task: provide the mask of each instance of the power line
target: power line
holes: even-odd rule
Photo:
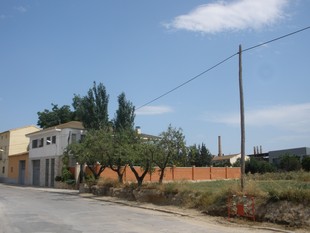
[[[178,89],[194,80],[206,73],[220,65],[233,57],[239,53],[236,53],[226,58],[213,66],[197,75],[190,79],[185,82],[184,82],[176,87],[168,91],[156,98],[144,104],[136,109],[137,110],[152,103],[161,98],[165,96]]]
[[[136,108],[136,110],[141,109],[141,108],[146,106],[171,93],[182,87],[198,78],[204,74],[219,66],[232,58],[238,54],[240,53],[238,52],[235,53],[222,60],[204,71],[195,76],[184,82],[172,89],[155,98]],[[284,35],[270,40],[253,46],[242,50],[241,52],[245,52],[251,50],[265,45],[276,41],[293,35],[299,33],[308,29],[310,29],[310,25],[306,27],[301,29]]]
[[[284,38],[287,37],[291,36],[295,34],[299,33],[308,29],[310,29],[310,26],[303,28],[299,30],[292,32],[276,38],[262,43],[248,48],[241,51],[244,52],[245,52],[249,50],[256,49],[254,48],[260,47],[267,44],[271,43]]]

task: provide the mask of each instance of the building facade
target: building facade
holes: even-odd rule
[[[35,126],[26,126],[24,127],[18,128],[5,131],[0,133],[0,182],[8,182],[9,164],[9,158],[14,155],[27,152],[29,148],[29,138],[25,135],[33,132],[37,132],[41,129]]]
[[[36,132],[28,134],[27,136],[30,140],[29,158],[28,171],[28,185],[39,186],[54,187],[54,183],[55,177],[61,175],[62,161],[62,156],[65,150],[69,144],[80,141],[85,134],[85,130],[81,122],[75,121],[70,121],[72,122],[65,123]]]
[[[302,158],[306,156],[310,156],[310,148],[308,147],[301,147],[299,148],[284,149],[282,150],[269,151],[269,162],[274,164],[276,165],[280,163],[280,160],[282,156],[287,155],[294,156],[298,156],[302,161]]]

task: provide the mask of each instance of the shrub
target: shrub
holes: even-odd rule
[[[253,157],[251,157],[250,160],[246,161],[245,166],[245,172],[248,173],[253,173],[251,174],[257,173],[261,173],[273,172],[276,170],[274,166],[268,162],[267,161],[259,160]]]
[[[304,170],[309,172],[310,170],[310,156],[306,156],[308,157],[303,157],[302,162],[302,167]]]
[[[301,169],[301,165],[299,157],[294,155],[284,154],[280,159],[280,161],[279,168],[285,171],[296,171]]]
[[[55,179],[55,181],[59,182],[62,181],[62,177],[60,176],[56,176]]]

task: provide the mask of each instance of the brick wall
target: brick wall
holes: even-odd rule
[[[173,181],[190,180],[192,181],[207,180],[236,179],[241,177],[240,167],[198,167],[192,166],[194,167],[167,167],[165,170],[164,181]],[[160,173],[160,168],[155,168],[153,174],[146,174],[144,181],[158,182]],[[134,175],[129,166],[125,168],[124,176],[123,178],[124,182],[135,182],[136,180]],[[109,168],[107,168],[101,173],[101,177],[115,179],[117,179],[117,174]],[[139,167],[135,167],[140,176],[143,172]],[[87,173],[90,174],[90,172],[87,168]]]

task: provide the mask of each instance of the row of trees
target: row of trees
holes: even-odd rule
[[[42,112],[38,112],[38,125],[43,128],[49,127],[75,120],[82,121],[84,126],[88,132],[81,143],[69,145],[66,152],[66,156],[73,156],[81,164],[86,163],[96,179],[101,176],[99,175],[108,167],[117,173],[119,181],[122,182],[125,167],[129,166],[135,175],[139,185],[141,185],[146,174],[153,171],[154,166],[158,166],[161,172],[159,182],[162,182],[164,176],[165,168],[172,165],[179,166],[206,166],[211,164],[212,156],[204,144],[186,147],[185,138],[181,129],[177,129],[169,125],[168,129],[157,136],[145,138],[140,135],[134,130],[135,108],[131,102],[126,99],[125,93],[121,93],[118,97],[118,108],[113,119],[109,121],[108,108],[109,97],[103,84],[101,83],[97,86],[94,81],[93,87],[89,89],[86,96],[74,95],[72,105],[74,110],[71,112],[70,105],[65,105],[59,108],[57,104],[52,104],[52,112],[46,109]],[[135,166],[140,166],[143,170],[142,174],[135,170]],[[99,166],[99,170],[94,168]]]
[[[281,171],[289,172],[292,171],[297,171],[301,169],[305,170],[306,171],[310,171],[310,157],[305,157],[301,160],[300,161],[300,157],[294,155],[286,154],[282,156],[281,156],[278,164],[272,164],[266,161],[257,159],[252,157],[250,160],[246,161],[245,166],[245,172],[254,174],[255,173],[263,173]],[[240,166],[238,161],[232,166]]]
[[[67,149],[66,156],[73,156],[81,164],[86,163],[88,167],[91,171],[95,179],[98,179],[103,171],[108,167],[112,170],[117,173],[119,182],[123,183],[123,176],[126,166],[129,166],[136,178],[138,185],[141,185],[147,173],[152,173],[155,165],[160,168],[160,175],[159,182],[162,183],[166,167],[171,166],[187,166],[191,165],[202,166],[210,165],[212,156],[203,144],[197,147],[193,146],[188,149],[185,145],[185,138],[181,129],[177,129],[169,125],[168,129],[157,137],[145,137],[133,130],[121,128],[120,130],[114,130],[110,128],[104,128],[97,130],[90,130],[81,143],[70,144]],[[142,168],[143,172],[136,170],[136,166]]]

